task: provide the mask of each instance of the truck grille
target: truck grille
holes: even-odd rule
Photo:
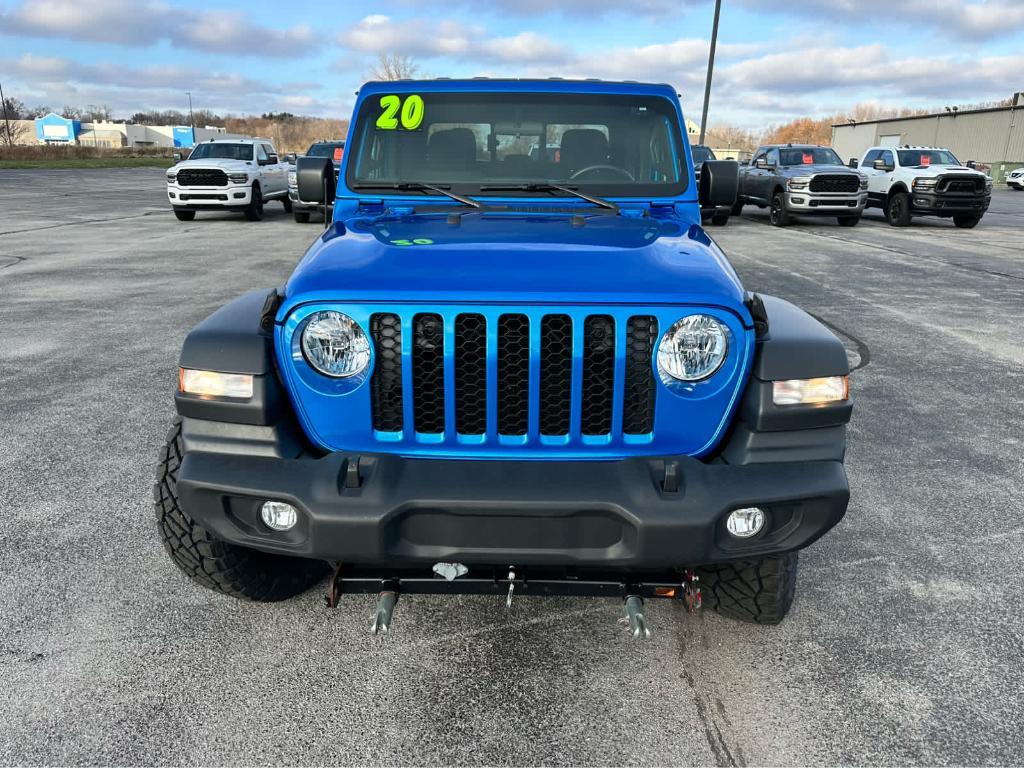
[[[179,186],[194,187],[202,187],[227,186],[228,182],[227,176],[222,170],[214,169],[205,169],[191,168],[189,169],[183,169],[177,172],[177,182]]]
[[[936,186],[936,190],[941,193],[949,193],[972,194],[982,192],[984,188],[984,181],[973,177],[957,176],[943,176],[939,178]]]
[[[852,174],[820,174],[812,177],[809,188],[811,192],[838,193],[845,193],[858,192],[860,183],[859,177]]]
[[[529,315],[516,312],[486,315],[472,312],[445,315],[424,311],[404,320],[395,313],[372,313],[369,325],[376,356],[370,387],[373,428],[378,432],[441,435],[452,432],[461,439],[496,435],[499,439],[564,438],[575,432],[584,436],[647,435],[653,432],[657,389],[651,364],[658,332],[657,318],[647,315],[568,314],[560,313]]]

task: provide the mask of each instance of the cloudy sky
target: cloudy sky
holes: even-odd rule
[[[354,92],[380,51],[393,51],[415,56],[424,74],[434,76],[557,76],[668,81],[682,93],[686,113],[699,120],[713,7],[711,0],[647,0],[634,4],[618,0],[415,0],[307,2],[128,0],[0,0],[0,80],[6,93],[32,105],[107,104],[120,116],[142,109],[187,109],[185,90],[191,90],[195,106],[225,112],[287,111],[328,116],[348,116]],[[1024,88],[1024,0],[724,0],[711,119],[757,129],[804,114],[827,115],[870,100],[889,106],[930,106],[996,100]]]

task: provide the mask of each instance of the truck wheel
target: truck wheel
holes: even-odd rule
[[[192,210],[182,209],[175,209],[174,214],[179,221],[190,221],[194,220],[196,215],[196,211]]]
[[[282,556],[241,547],[219,540],[192,520],[179,504],[176,488],[177,475],[184,452],[181,434],[181,419],[176,417],[168,434],[166,445],[161,449],[154,493],[156,518],[164,546],[175,565],[191,579],[204,587],[238,598],[264,602],[278,601],[292,597],[306,590],[326,573],[326,564],[320,561]]]
[[[731,208],[731,215],[736,216],[740,215],[744,206],[744,202],[738,198]]]
[[[308,210],[303,210],[293,209],[293,216],[295,221],[299,223],[308,223],[310,219],[310,214]]]
[[[856,215],[852,216],[842,216],[838,217],[838,222],[840,226],[848,227],[852,227],[857,225],[861,219],[861,215]]]
[[[961,228],[972,229],[981,221],[981,217],[977,216],[954,216],[953,219],[954,223],[957,228]]]
[[[890,225],[897,227],[904,227],[909,225],[911,220],[910,203],[909,194],[902,192],[897,192],[890,195],[886,207],[886,216]]]
[[[715,212],[711,218],[712,225],[717,226],[724,226],[728,223],[730,216],[730,211]]]
[[[263,217],[263,201],[261,189],[259,183],[254,183],[252,189],[251,198],[250,203],[244,212],[245,218],[250,221],[260,221]]]
[[[282,200],[283,206],[286,213],[291,213],[293,209],[291,199],[286,195]]]
[[[773,226],[783,227],[791,224],[791,218],[785,206],[785,201],[783,193],[779,192],[774,195],[772,199],[770,213],[770,221]]]
[[[723,615],[735,619],[761,624],[779,624],[791,608],[795,593],[798,565],[798,553],[794,552],[781,556],[709,566],[696,569],[705,605]]]

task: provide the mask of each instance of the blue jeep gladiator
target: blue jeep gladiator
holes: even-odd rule
[[[669,597],[763,624],[781,621],[795,597],[798,552],[839,523],[850,496],[843,463],[849,417],[848,362],[842,343],[815,319],[782,299],[746,291],[725,255],[701,228],[701,207],[733,205],[737,184],[735,163],[705,163],[698,186],[677,93],[667,85],[555,80],[441,80],[367,83],[359,92],[338,179],[329,158],[300,158],[296,174],[301,199],[334,208],[333,221],[309,248],[284,286],[245,294],[217,311],[189,332],[181,353],[175,418],[162,454],[154,497],[161,536],[173,561],[196,582],[232,596],[265,601],[288,598],[328,576],[328,604],[346,592],[379,594],[374,630],[386,629],[400,594],[572,595],[619,597],[632,635],[648,635],[643,599]]]

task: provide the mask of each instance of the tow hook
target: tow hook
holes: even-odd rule
[[[684,601],[688,612],[693,613],[702,607],[702,598],[701,589],[699,583],[699,578],[692,569],[686,569],[684,573]]]
[[[398,597],[397,589],[384,589],[379,593],[377,607],[371,627],[371,632],[375,635],[383,633],[388,633],[392,618],[393,613]]]
[[[506,602],[506,608],[510,609],[512,605],[516,576],[514,568],[510,566],[508,576],[509,587]]]
[[[619,621],[621,625],[626,626],[634,639],[645,639],[651,637],[651,632],[647,624],[644,612],[644,600],[638,595],[633,594],[625,596],[624,605],[624,615]]]

